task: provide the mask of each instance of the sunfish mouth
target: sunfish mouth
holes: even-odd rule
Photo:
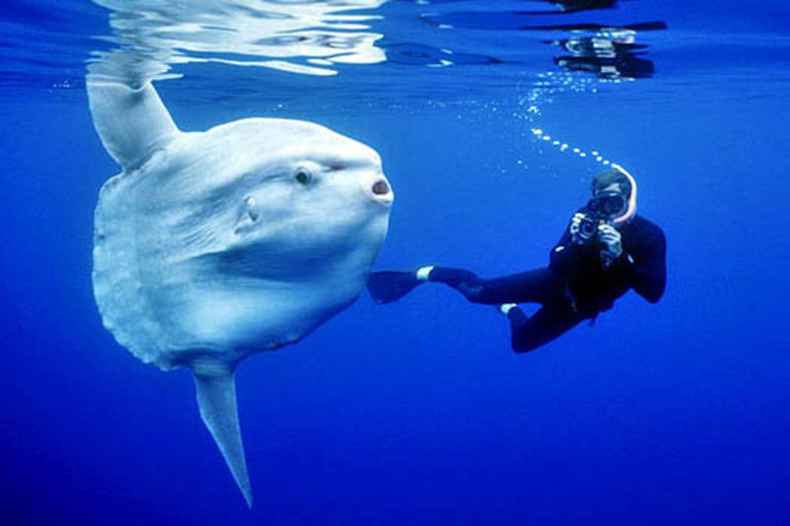
[[[377,180],[377,182],[373,184],[372,189],[373,194],[379,196],[387,196],[390,192],[390,188],[388,183],[383,179]]]

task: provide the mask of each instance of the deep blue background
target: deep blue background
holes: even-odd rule
[[[660,69],[655,79],[602,87],[600,93],[563,93],[542,104],[543,117],[531,125],[519,101],[530,92],[528,84],[514,85],[512,94],[466,104],[357,108],[351,96],[342,108],[298,106],[286,116],[318,121],[377,148],[397,194],[390,234],[377,266],[397,268],[432,263],[464,266],[489,276],[544,264],[571,211],[584,201],[596,165],[535,141],[529,129],[534,124],[571,145],[598,149],[636,174],[640,184],[640,213],[664,226],[669,242],[669,284],[665,300],[653,307],[631,293],[592,327],[582,326],[539,352],[517,357],[509,351],[506,323],[493,309],[470,305],[447,289],[424,287],[398,304],[376,307],[366,296],[298,346],[246,360],[238,374],[240,412],[256,503],[249,512],[198,415],[188,371],[163,373],[132,358],[101,326],[90,289],[92,215],[99,186],[117,170],[95,136],[83,91],[7,88],[0,104],[0,153],[3,185],[1,274],[3,366],[0,388],[0,524],[49,524],[383,524],[787,524],[790,520],[790,418],[790,338],[787,331],[788,194],[787,69],[772,71],[754,58],[779,51],[763,44],[700,47],[705,60],[682,54],[667,38],[650,53]],[[196,104],[171,81],[160,88],[181,128],[195,130],[244,116],[273,113],[272,104]],[[708,22],[723,31],[775,29],[776,17],[763,14],[750,25],[722,8]],[[662,16],[687,31],[695,24],[680,10]],[[457,69],[459,93],[476,79]],[[271,73],[280,82],[299,86],[300,77]],[[353,68],[344,77],[353,87]]]

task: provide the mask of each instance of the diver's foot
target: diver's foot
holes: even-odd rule
[[[516,304],[510,303],[512,304],[504,304],[499,306],[498,310],[503,313],[510,322],[511,330],[516,331],[520,330],[528,321],[529,319],[525,312]]]
[[[511,310],[518,307],[518,304],[514,303],[507,303],[499,306],[498,309],[500,312],[506,316],[508,316]]]
[[[423,283],[418,277],[414,271],[379,271],[371,273],[368,277],[367,284],[368,291],[375,302],[381,304],[391,303],[400,299],[406,295],[419,285]]]

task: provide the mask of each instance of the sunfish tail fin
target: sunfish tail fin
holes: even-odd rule
[[[399,300],[410,292],[421,283],[414,271],[409,272],[393,271],[372,272],[368,278],[367,285],[368,291],[375,302],[380,304],[389,303]]]
[[[249,508],[253,503],[251,486],[247,469],[238,416],[235,383],[235,374],[233,370],[227,370],[220,373],[202,374],[196,371],[194,375],[196,387],[197,399],[202,419],[218,446]]]
[[[86,84],[93,123],[106,149],[112,158],[125,169],[132,169],[144,163],[156,149],[162,147],[171,141],[179,132],[170,114],[152,84],[147,81],[139,88],[134,88],[122,82],[91,73],[87,79]]]

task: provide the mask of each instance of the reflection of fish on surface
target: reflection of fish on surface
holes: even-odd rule
[[[380,7],[386,0],[347,0],[343,2],[285,2],[274,0],[250,0],[244,3],[228,0],[196,0],[189,2],[162,2],[158,0],[93,0],[98,4],[109,9],[114,42],[120,45],[120,49],[95,53],[107,75],[125,78],[134,73],[133,78],[164,78],[170,64],[197,63],[217,63],[251,67],[262,67],[299,73],[323,76],[336,74],[333,66],[340,64],[373,64],[386,60],[383,51],[374,45],[383,35],[369,30],[369,23],[380,17],[357,11]],[[117,55],[108,60],[108,55]]]
[[[386,235],[392,195],[377,153],[371,148],[314,123],[281,119],[242,119],[200,132],[180,132],[150,82],[136,89],[93,73],[86,79],[92,116],[103,144],[123,170],[102,187],[95,215],[94,294],[105,326],[135,357],[164,369],[186,366],[194,372],[199,410],[249,505],[253,502],[237,415],[234,374],[237,364],[251,354],[293,344],[354,301],[363,288],[370,267]]]

